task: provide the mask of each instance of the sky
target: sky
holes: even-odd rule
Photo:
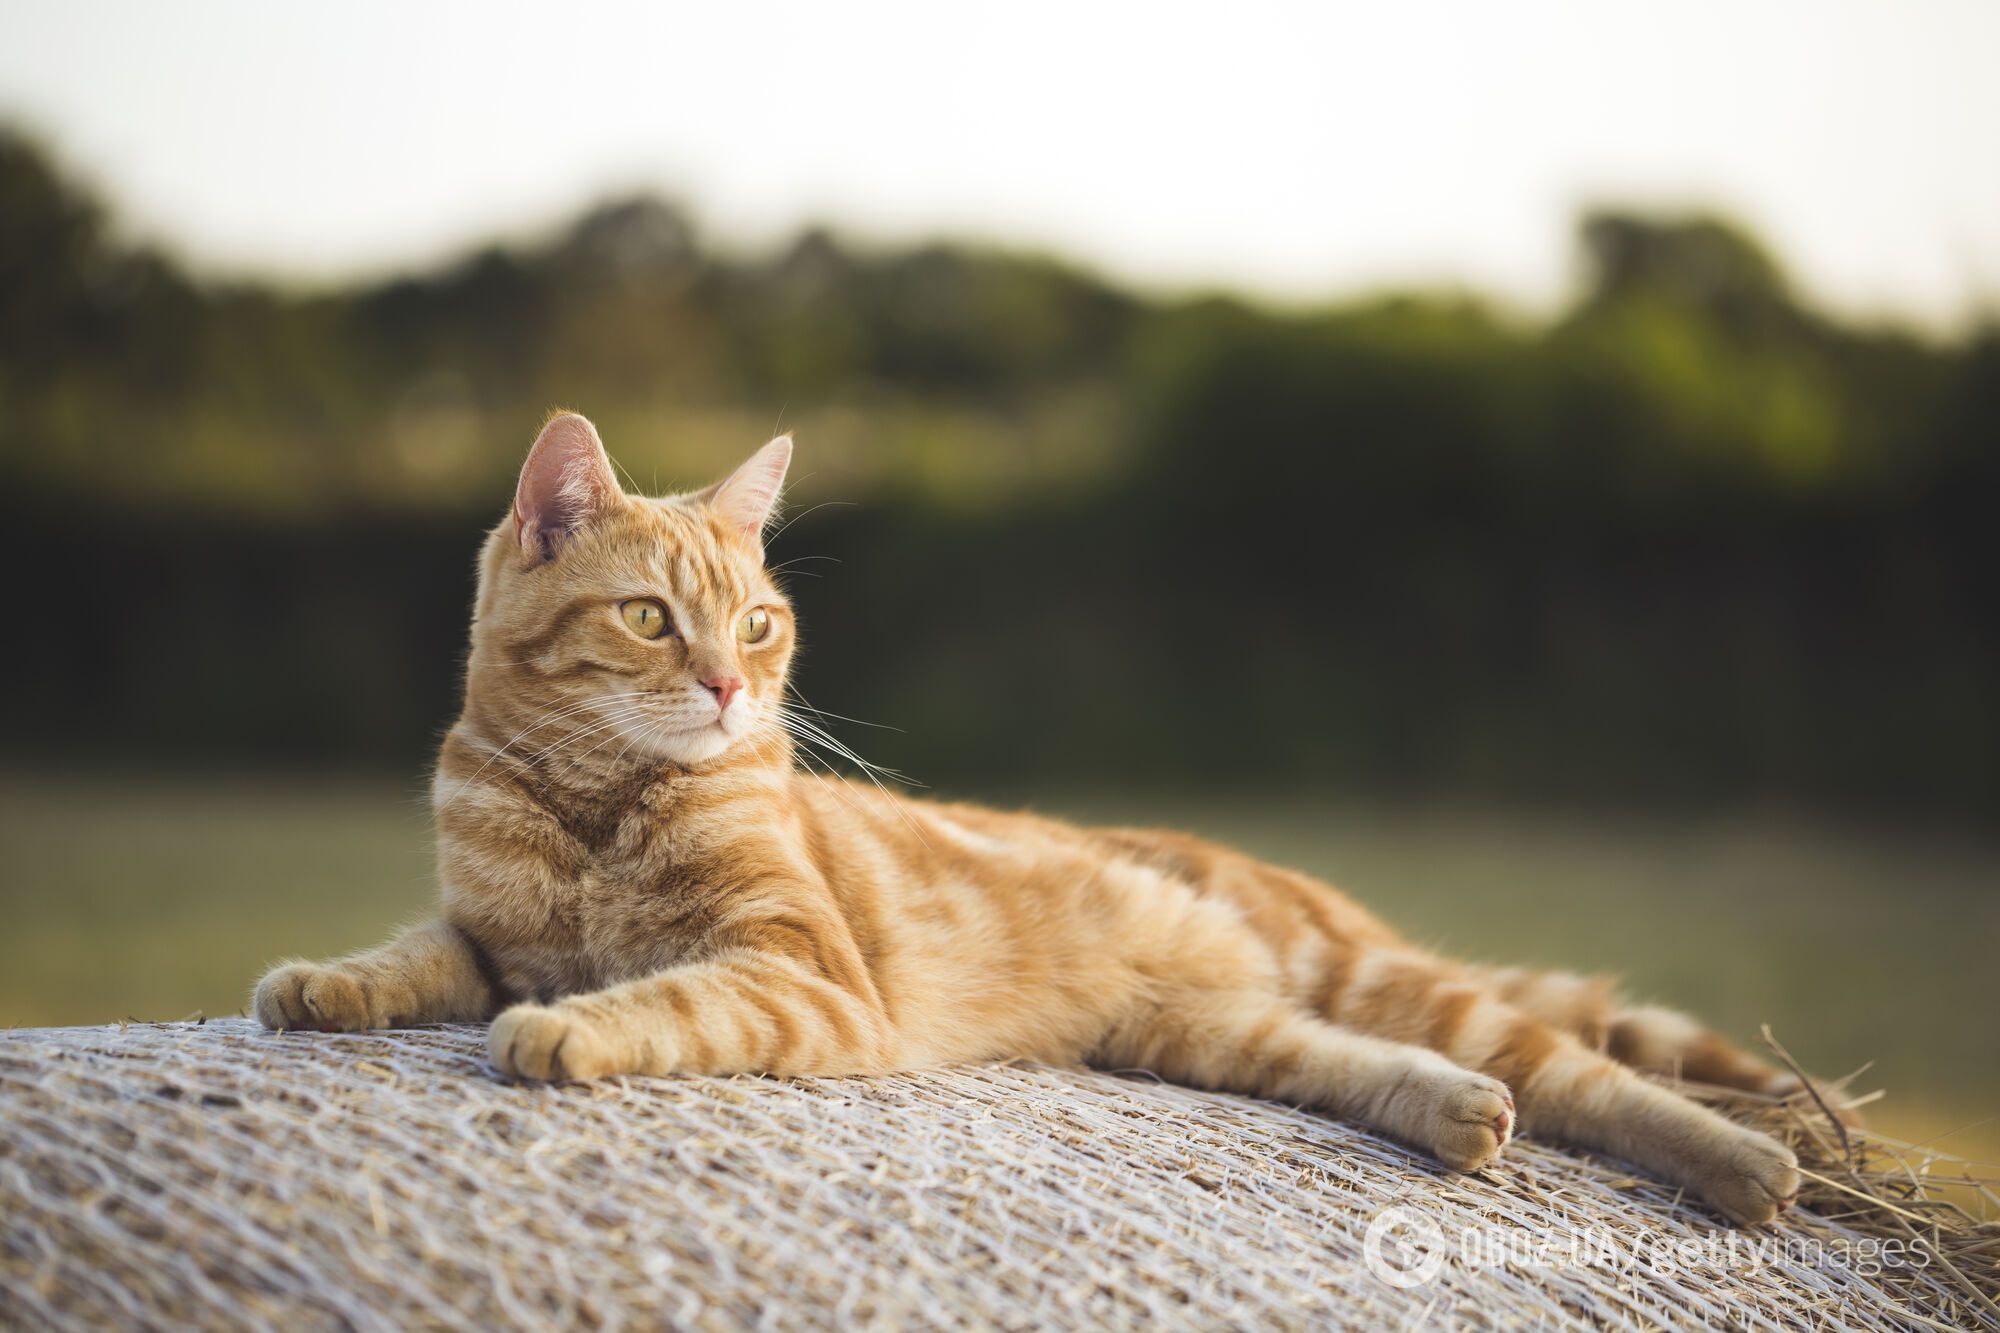
[[[876,3],[746,4],[272,3],[268,0],[0,0],[0,115],[41,134],[75,175],[106,193],[128,232],[166,245],[208,270],[326,280],[422,265],[478,239],[533,234],[610,192],[656,188],[687,200],[713,240],[739,250],[774,244],[810,220],[885,243],[941,233],[1054,251],[1163,291],[1219,286],[1295,301],[1418,285],[1463,285],[1531,311],[1555,306],[1573,280],[1572,223],[1593,202],[1726,210],[1762,231],[1814,298],[1843,313],[1952,327],[2000,304],[2000,6],[1990,0],[1756,1],[1303,4]]]

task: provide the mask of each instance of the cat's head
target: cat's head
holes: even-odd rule
[[[556,743],[565,761],[600,752],[697,766],[777,730],[786,674],[796,641],[792,609],[765,569],[761,538],[778,500],[792,450],[789,436],[767,442],[726,479],[700,492],[662,498],[630,496],[622,490],[593,424],[579,415],[552,416],[529,451],[511,511],[489,536],[482,557],[468,673],[468,705],[497,725],[534,727],[540,745]]]

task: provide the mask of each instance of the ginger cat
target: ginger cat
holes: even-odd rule
[[[797,637],[788,602],[765,569],[761,541],[792,452],[781,436],[708,491],[659,500],[625,495],[590,422],[564,413],[546,424],[525,462],[512,512],[491,532],[481,556],[463,713],[442,746],[432,795],[440,838],[439,917],[375,949],[323,964],[286,963],[258,983],[254,1011],[269,1028],[342,1030],[491,1020],[490,1059],[504,1075],[544,1080],[673,1073],[863,1074],[1010,1057],[1149,1069],[1169,1079],[1325,1109],[1404,1140],[1465,1171],[1490,1163],[1519,1128],[1641,1163],[1739,1222],[1765,1222],[1793,1201],[1801,1179],[1788,1149],[1638,1075],[1637,1069],[1770,1092],[1794,1082],[1675,1013],[1617,1007],[1605,986],[1564,975],[1481,969],[1426,955],[1329,885],[1176,832],[1082,829],[1039,817],[901,798],[797,768],[782,697]]]

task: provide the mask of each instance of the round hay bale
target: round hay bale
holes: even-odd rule
[[[1735,1233],[1616,1163],[1520,1142],[1490,1174],[1457,1177],[1390,1141],[1310,1113],[1145,1079],[1035,1066],[968,1067],[869,1079],[636,1078],[554,1087],[503,1083],[487,1068],[477,1027],[334,1036],[268,1034],[246,1020],[0,1033],[0,1322],[10,1327],[541,1328],[554,1325],[1268,1328],[1405,1326],[1430,1316],[1455,1325],[1899,1327],[1982,1318],[1975,1296],[1935,1262],[1875,1272],[1854,1257],[1872,1233],[1822,1215],[1795,1212],[1777,1229]]]

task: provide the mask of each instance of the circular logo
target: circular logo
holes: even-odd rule
[[[1444,1238],[1437,1224],[1427,1216],[1394,1204],[1373,1217],[1364,1237],[1363,1249],[1366,1266],[1377,1279],[1395,1288],[1408,1290],[1435,1281],[1446,1259]]]

